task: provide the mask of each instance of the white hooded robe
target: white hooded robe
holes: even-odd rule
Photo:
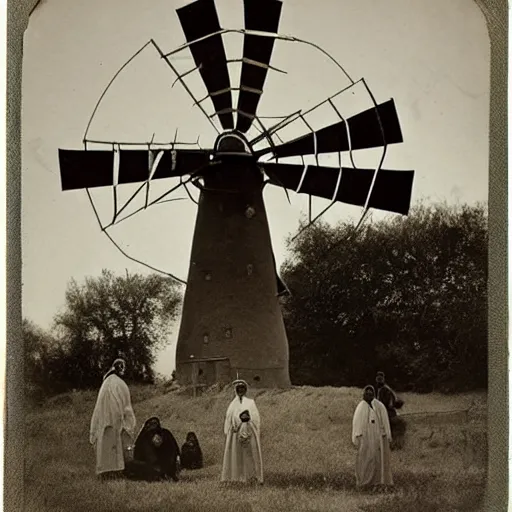
[[[377,485],[393,485],[390,463],[390,450],[391,434],[388,416],[385,406],[377,400],[373,399],[370,406],[366,401],[362,400],[356,408],[353,419],[352,442],[358,449],[356,460],[356,482],[358,486]]]
[[[125,467],[123,444],[133,444],[133,437],[136,421],[132,407],[130,393],[127,385],[117,374],[110,374],[103,382],[98,395],[90,426],[90,443],[96,446],[96,474],[114,471],[122,471]]]
[[[260,416],[254,400],[243,396],[241,401],[237,395],[228,407],[225,420],[224,431],[226,438],[221,481],[247,482],[250,478],[256,478],[259,483],[263,483],[263,477],[262,456],[260,438]],[[243,424],[239,417],[244,410],[248,410],[251,420]]]

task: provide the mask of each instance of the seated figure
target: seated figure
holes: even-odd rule
[[[181,467],[188,470],[201,469],[203,466],[203,458],[202,451],[199,444],[198,438],[194,432],[188,432],[186,440],[181,449]]]
[[[171,479],[178,482],[178,462],[180,455],[179,447],[172,433],[167,429],[161,427],[160,420],[156,417],[152,417],[146,421],[136,440],[133,453],[133,460],[127,463],[125,471],[125,475],[129,478],[137,480],[153,481],[166,480]]]

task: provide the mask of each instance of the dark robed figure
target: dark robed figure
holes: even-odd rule
[[[203,466],[203,458],[202,451],[199,444],[198,438],[194,432],[188,432],[186,440],[181,449],[181,467],[184,469],[194,470],[195,469],[201,469]]]
[[[156,417],[152,417],[146,421],[137,438],[134,449],[134,459],[127,464],[125,473],[128,478],[150,481],[167,480],[171,479],[178,482],[178,469],[177,460],[180,454],[179,446],[171,432],[167,429],[161,427],[160,420]]]
[[[403,418],[400,417],[397,411],[399,408],[400,410],[404,403],[400,398],[398,398],[395,392],[385,381],[385,376],[383,372],[379,371],[376,377],[377,396],[376,397],[386,408],[388,415],[393,441],[391,444],[392,449],[396,448],[401,449],[404,445],[404,440],[406,429],[406,423]]]

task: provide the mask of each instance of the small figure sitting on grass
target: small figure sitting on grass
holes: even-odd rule
[[[201,448],[197,437],[194,432],[188,432],[186,440],[181,449],[181,468],[191,470],[201,469],[203,466],[203,456]]]

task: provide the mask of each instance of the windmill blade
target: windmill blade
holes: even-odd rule
[[[277,158],[325,153],[381,147],[387,144],[401,143],[403,140],[394,100],[385,102],[360,113],[348,119],[321,129],[314,133],[310,133],[274,148],[266,148],[256,153],[257,158],[270,152]],[[350,134],[350,143],[347,131],[347,126]]]
[[[71,190],[109,186],[114,185],[114,165],[118,166],[118,184],[143,182],[149,179],[160,179],[181,176],[192,173],[209,164],[212,151],[202,150],[119,150],[119,160],[116,164],[114,151],[90,150],[67,150],[59,149],[59,158],[62,190]]]
[[[275,41],[273,37],[245,34],[244,38],[242,66],[237,110],[238,112],[236,129],[244,133],[248,131],[253,121],[263,89],[267,74]],[[281,11],[282,2],[278,0],[244,0],[245,29],[259,32],[277,33]]]
[[[221,34],[217,34],[192,44],[189,48],[213,103],[217,115],[224,130],[233,129],[234,125],[232,112],[233,110],[230,80],[226,59],[226,54]],[[188,43],[217,32],[221,30],[214,0],[198,0],[181,8],[176,10],[185,36]]]
[[[338,187],[339,169],[331,167],[297,165],[293,164],[265,163],[262,168],[271,171],[268,175],[271,183],[278,186],[282,184],[286,188],[310,195],[357,206],[365,206],[376,170],[372,169],[357,169],[343,167]],[[380,169],[377,174],[369,202],[367,207],[406,215],[410,207],[414,171],[401,171]],[[280,184],[275,180],[272,176],[278,177]]]

